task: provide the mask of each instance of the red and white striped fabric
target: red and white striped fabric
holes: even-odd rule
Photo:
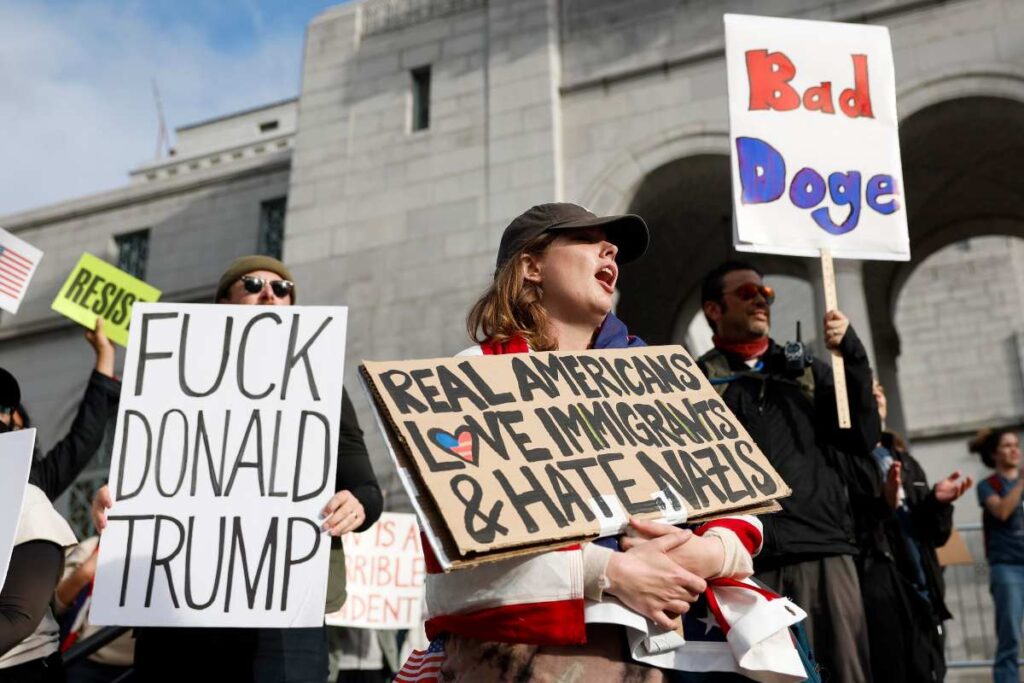
[[[448,574],[443,573],[428,544],[423,543],[427,573],[425,582],[426,602],[426,634],[431,640],[447,632],[484,641],[546,645],[582,644],[586,642],[584,615],[583,576],[583,553],[580,545],[529,557],[498,561]]]
[[[415,650],[411,653],[399,672],[395,675],[394,683],[411,683],[435,681],[441,680],[440,669],[445,657],[444,639],[435,639],[426,650]]]

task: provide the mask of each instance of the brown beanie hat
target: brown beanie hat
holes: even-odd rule
[[[241,276],[248,273],[261,270],[272,272],[287,280],[294,282],[293,277],[287,267],[280,261],[270,256],[258,255],[248,255],[233,260],[219,280],[215,297],[215,303],[226,297],[230,288]],[[291,300],[293,305],[296,301],[296,288],[292,287]]]

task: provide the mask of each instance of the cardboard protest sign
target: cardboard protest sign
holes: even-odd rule
[[[43,252],[5,230],[0,229],[0,308],[16,315],[18,310],[37,267],[43,256]]]
[[[423,601],[425,569],[419,529],[414,514],[385,512],[373,526],[361,533],[350,533],[343,536],[345,558],[347,599],[339,611],[328,614],[325,621],[328,625],[358,628],[389,629],[421,628],[421,610]]]
[[[0,587],[4,583],[8,569],[20,519],[25,491],[30,471],[36,434],[36,429],[32,428],[0,434]]]
[[[147,626],[309,627],[323,624],[330,538],[321,528],[320,512],[335,491],[335,470],[339,436],[347,308],[333,307],[156,304],[140,303],[134,307],[109,479],[114,500],[103,535],[90,619],[95,624]]]
[[[499,551],[528,552],[576,540],[619,533],[627,526],[627,515],[661,518],[673,523],[704,518],[732,510],[760,508],[790,491],[681,346],[566,353],[543,353],[394,362],[365,362],[361,369],[402,477],[441,565],[452,568],[502,556]]]
[[[102,260],[84,252],[58,293],[51,306],[53,310],[91,329],[95,327],[96,318],[101,317],[105,321],[104,332],[110,340],[122,346],[127,346],[132,307],[137,302],[155,302],[159,300],[161,291]]]
[[[735,245],[737,250],[817,257],[821,248],[830,248],[835,257],[868,259],[909,260],[909,242],[898,136],[893,56],[887,27],[725,14],[734,213]]]

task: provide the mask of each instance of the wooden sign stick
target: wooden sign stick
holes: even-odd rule
[[[844,359],[838,350],[830,349],[835,390],[838,422],[840,428],[849,429],[851,425],[847,386],[845,376],[845,364]],[[838,306],[834,267],[830,248],[821,248],[820,252],[826,311],[837,310]]]

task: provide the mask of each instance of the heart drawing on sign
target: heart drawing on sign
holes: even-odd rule
[[[463,426],[456,429],[454,434],[438,428],[428,430],[428,438],[446,452],[472,465],[478,465],[478,444],[475,434],[467,427]]]

